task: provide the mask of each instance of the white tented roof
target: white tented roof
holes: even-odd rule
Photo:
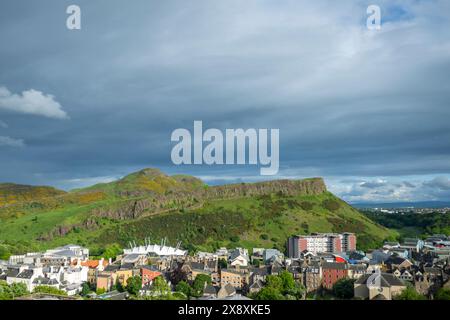
[[[155,254],[159,256],[183,256],[187,254],[187,251],[176,248],[163,245],[158,245],[154,244],[154,245],[141,246],[137,246],[130,249],[124,249],[124,254],[151,254],[151,253]]]

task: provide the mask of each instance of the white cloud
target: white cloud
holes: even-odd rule
[[[62,108],[59,102],[55,100],[53,95],[43,93],[43,92],[32,89],[24,91],[20,94],[11,93],[6,87],[0,87],[0,109],[12,111],[27,114],[38,115],[50,118],[63,119],[67,119],[68,117],[67,113]]]
[[[24,140],[20,139],[17,139],[6,136],[0,136],[0,147],[2,146],[17,147],[21,147],[25,146]]]

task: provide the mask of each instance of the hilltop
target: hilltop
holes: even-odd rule
[[[0,207],[13,204],[20,202],[35,200],[54,196],[64,194],[65,192],[52,187],[40,186],[34,186],[24,185],[9,183],[0,183]]]
[[[159,242],[161,238],[167,237],[170,244],[181,240],[185,247],[205,250],[230,245],[250,247],[259,246],[283,248],[287,237],[293,234],[316,232],[334,232],[349,231],[358,234],[358,243],[364,248],[387,239],[393,238],[398,234],[375,223],[340,199],[328,192],[322,178],[314,178],[299,180],[280,180],[252,183],[243,183],[209,187],[199,179],[185,175],[168,176],[157,169],[145,169],[126,176],[116,181],[75,190],[66,193],[50,187],[42,187],[49,192],[32,192],[24,198],[18,188],[5,189],[9,197],[16,200],[0,208],[0,251],[15,253],[32,248],[41,249],[70,242],[89,246],[100,255],[127,245],[130,240],[141,241],[147,237]]]

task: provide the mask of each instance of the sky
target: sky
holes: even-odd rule
[[[212,184],[285,178],[293,179],[320,176],[324,178],[330,190],[349,202],[374,202],[450,200],[450,2],[445,0],[373,0],[369,1],[233,0],[160,1],[64,0],[2,0],[0,6],[0,181],[38,185],[50,185],[67,190],[113,180],[145,167],[156,167],[169,174],[183,173],[195,175]],[[174,166],[169,156],[174,145],[170,139],[172,131],[178,128],[192,129],[194,120],[202,120],[204,128],[275,128],[280,130],[280,170],[276,176],[262,177],[257,166],[186,166]],[[370,30],[366,28],[367,8],[372,3],[381,7],[381,30]],[[68,30],[66,8],[73,3],[81,8],[81,30]]]

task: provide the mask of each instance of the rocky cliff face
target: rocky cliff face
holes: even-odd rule
[[[212,187],[207,189],[204,196],[209,199],[220,198],[228,198],[252,196],[256,196],[280,192],[287,196],[300,195],[316,195],[327,191],[325,184],[322,178],[310,178],[312,179],[298,180],[279,180],[248,184],[238,184],[218,186]]]
[[[279,180],[249,184],[245,183],[210,187],[194,190],[187,192],[185,191],[172,193],[172,192],[162,195],[158,194],[154,194],[147,198],[138,200],[130,200],[117,207],[104,208],[94,209],[93,214],[97,216],[121,220],[137,218],[145,214],[156,214],[176,209],[200,207],[202,202],[206,200],[227,199],[259,196],[277,193],[281,193],[288,196],[301,195],[318,195],[327,191],[324,181],[320,178],[312,178],[303,180]]]

